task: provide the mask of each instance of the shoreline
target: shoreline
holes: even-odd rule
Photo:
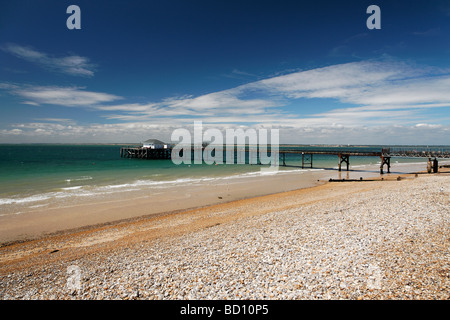
[[[407,179],[414,179],[421,175],[428,176],[434,175],[424,171],[405,173],[393,173],[381,175],[374,177],[370,175],[363,179],[349,179],[349,172],[345,172],[339,173],[339,179],[328,178],[329,174],[325,170],[324,174],[327,178],[318,180],[311,184],[310,181],[299,188],[290,189],[283,191],[279,191],[257,194],[252,196],[248,195],[223,201],[217,201],[206,202],[205,204],[189,206],[171,210],[162,210],[150,213],[128,217],[124,217],[113,220],[109,218],[103,222],[86,224],[76,227],[67,227],[57,230],[46,232],[35,232],[33,236],[29,236],[21,237],[7,241],[0,241],[0,249],[29,242],[42,241],[49,239],[63,237],[68,237],[74,234],[95,232],[97,230],[105,228],[124,227],[131,224],[149,220],[168,217],[179,214],[187,213],[199,210],[204,210],[213,209],[222,205],[233,205],[245,201],[258,201],[258,199],[265,199],[272,196],[279,197],[295,192],[303,192],[307,193],[320,187],[332,184],[343,185],[354,183],[358,184],[383,182],[396,181]],[[88,208],[102,207],[106,204],[112,204],[109,202],[95,202],[87,204]],[[71,213],[84,205],[75,205],[64,208],[55,208],[56,212],[62,209],[68,209]],[[446,168],[441,168],[438,174],[450,174],[450,169]],[[351,173],[360,172],[357,170],[350,170]],[[127,200],[117,200],[117,202],[127,202]],[[347,178],[340,178],[345,174]],[[365,174],[370,173],[367,171],[363,171]],[[250,183],[247,178],[246,184]]]
[[[294,172],[285,172],[281,171],[274,175],[237,176],[230,179],[226,178],[214,179],[208,182],[175,186],[153,192],[151,188],[121,193],[114,193],[105,198],[100,198],[84,202],[78,200],[65,206],[61,206],[34,208],[23,213],[0,216],[0,247],[16,243],[30,241],[55,235],[91,229],[107,225],[112,225],[154,216],[167,215],[189,210],[202,208],[213,205],[312,187],[326,183],[331,179],[388,179],[393,176],[412,174],[403,172],[397,172],[381,175],[376,171],[377,165],[366,166],[364,170],[355,169],[339,172],[334,169],[317,169]],[[417,169],[417,164],[413,164],[412,169]]]
[[[296,189],[263,194],[259,194],[254,196],[245,196],[227,201],[222,202],[208,203],[203,205],[181,208],[181,209],[161,211],[114,220],[108,220],[104,222],[93,224],[87,224],[79,227],[67,228],[44,233],[37,234],[33,237],[23,238],[4,242],[0,242],[0,249],[11,247],[18,245],[37,242],[43,242],[54,239],[67,238],[79,234],[85,234],[94,233],[102,229],[126,228],[134,224],[160,219],[170,218],[172,216],[187,214],[194,212],[213,210],[222,206],[236,206],[246,202],[254,202],[263,201],[272,197],[283,197],[295,193],[303,193],[307,194],[318,190],[322,187],[329,187],[334,184],[340,188],[339,185],[372,183],[397,181],[407,179],[413,179],[420,175],[431,175],[423,171],[422,172],[395,174],[395,176],[386,174],[382,176],[374,178],[360,180],[356,179],[328,180],[319,180],[313,185],[306,186]],[[89,207],[96,206],[101,206],[106,203],[101,203],[88,204]],[[75,210],[81,206],[69,206],[70,211]],[[439,174],[450,174],[450,169],[443,172]],[[0,259],[0,264],[2,263],[2,259]]]
[[[351,278],[337,276],[337,288],[330,295],[353,300],[363,295],[361,289],[367,297],[389,298],[397,295],[392,287],[402,275],[397,273],[395,263],[413,261],[412,276],[421,277],[417,267],[429,265],[430,260],[439,265],[431,271],[420,270],[424,275],[428,272],[439,278],[443,292],[429,289],[421,297],[442,298],[446,291],[446,276],[438,271],[445,267],[445,257],[448,240],[448,216],[442,216],[448,205],[448,182],[450,170],[446,169],[437,174],[413,174],[384,176],[382,181],[351,181],[344,183],[327,182],[318,186],[254,197],[169,213],[128,219],[118,223],[109,223],[0,247],[0,296],[4,299],[143,299],[277,299],[324,298],[322,285],[315,284],[314,265],[322,271],[318,274],[326,283],[336,263],[323,265],[323,259],[334,259],[339,252],[341,272]],[[286,274],[287,278],[302,274],[303,279],[270,282],[272,277],[263,278],[277,288],[282,281],[289,288],[290,296],[278,291],[263,293],[259,285],[248,291],[243,291],[249,284],[239,289],[223,284],[227,290],[222,292],[211,280],[212,270],[222,273],[222,279],[233,278],[242,273],[232,270],[250,264],[241,280],[256,285],[254,281],[273,268],[280,268],[274,275]],[[367,269],[360,267],[368,263],[375,276],[379,269],[393,280],[384,289],[367,287],[367,283],[355,285],[368,276]],[[66,289],[67,267],[78,265],[84,275],[82,291],[74,292]],[[187,281],[197,289],[180,291]],[[207,286],[198,286],[200,281],[190,278],[196,273]],[[137,292],[130,295],[126,288],[140,286]],[[138,275],[128,271],[139,264]],[[357,268],[361,274],[355,276],[350,268]],[[290,287],[295,281],[303,283],[300,287]],[[440,257],[429,260],[430,252]],[[166,286],[175,286],[177,294]],[[407,214],[398,214],[398,210],[406,210]],[[376,216],[370,212],[378,207]],[[396,296],[407,297],[403,291]],[[127,283],[123,288],[116,284]],[[142,275],[147,280],[138,280]]]
[[[186,184],[178,185],[156,192],[152,189],[135,190],[127,193],[114,193],[105,198],[94,199],[85,203],[79,201],[64,207],[38,208],[20,214],[0,216],[0,247],[11,243],[29,241],[57,234],[109,225],[153,216],[166,215],[193,209],[286,191],[314,186],[318,183],[312,176],[316,177],[317,173],[302,172],[295,175],[290,175],[286,177],[278,176],[261,176],[247,177],[240,179],[226,179],[217,185],[215,181],[198,184]]]

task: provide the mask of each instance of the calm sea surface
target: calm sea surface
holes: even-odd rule
[[[120,158],[120,145],[35,145],[0,145],[0,214],[11,212],[10,207],[16,205],[33,205],[38,206],[40,201],[77,196],[82,197],[94,196],[99,194],[119,192],[128,190],[157,187],[161,188],[168,187],[175,184],[197,182],[227,177],[231,178],[259,174],[261,166],[245,164],[199,165],[195,164],[187,165],[174,165],[171,160],[147,160]],[[319,170],[336,168],[338,163],[337,156],[327,155],[314,155],[313,160],[314,170]],[[360,151],[380,151],[382,146],[354,147],[310,147],[296,147],[301,150]],[[375,157],[350,157],[350,168],[356,168],[360,170],[367,166],[379,164],[381,158]],[[292,170],[303,170],[297,166],[301,165],[301,155],[286,155],[286,162],[289,167],[280,167],[279,171]],[[414,159],[392,158],[391,162],[394,168],[396,163],[411,163],[426,162],[428,159]]]

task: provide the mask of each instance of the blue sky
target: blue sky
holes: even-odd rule
[[[191,128],[195,120],[202,120],[205,128],[279,128],[281,143],[384,144],[448,144],[450,134],[450,3],[446,1],[134,1],[81,1],[3,0],[0,8],[0,143],[61,142],[86,142],[131,143],[153,138],[169,141],[174,128]],[[68,30],[66,8],[73,3],[81,8],[81,30]],[[381,8],[381,30],[368,30],[366,8],[373,3]]]

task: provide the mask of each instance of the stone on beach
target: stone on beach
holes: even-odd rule
[[[200,209],[157,219],[115,226],[120,232],[121,238],[110,237],[111,228],[98,229],[77,238],[70,235],[0,248],[3,257],[0,267],[0,298],[5,299],[450,299],[450,232],[450,176],[436,175],[396,181],[368,182],[363,186],[357,181],[335,187],[330,184],[299,193],[294,192],[263,197],[257,200]],[[50,255],[37,252],[35,246],[45,245],[59,251]],[[78,277],[80,288],[67,288],[69,277]],[[77,266],[80,274],[68,274],[69,266]],[[103,237],[111,240],[89,242],[89,237]],[[173,233],[151,234],[164,229],[172,229]]]

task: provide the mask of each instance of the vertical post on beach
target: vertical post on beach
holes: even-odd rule
[[[433,173],[437,173],[438,171],[438,161],[436,157],[433,161]]]
[[[339,171],[341,171],[341,168],[342,162],[345,162],[347,166],[347,171],[349,171],[349,155],[345,154],[338,153],[340,154],[338,154],[339,158]]]
[[[383,169],[385,163],[387,167],[387,172],[390,173],[390,157],[386,157],[382,155],[381,156],[381,161],[380,170],[380,174],[384,174]]]
[[[313,160],[313,154],[306,154],[306,156],[304,152],[302,152],[302,169],[304,168],[305,164],[308,165],[309,163],[310,167],[311,168],[312,168]]]
[[[338,157],[339,157],[338,166],[338,170],[340,173],[341,169],[341,165],[342,161],[341,159],[341,155],[339,152]]]
[[[383,170],[384,162],[384,158],[382,154],[381,157],[381,161],[380,170],[380,174],[384,174]]]

